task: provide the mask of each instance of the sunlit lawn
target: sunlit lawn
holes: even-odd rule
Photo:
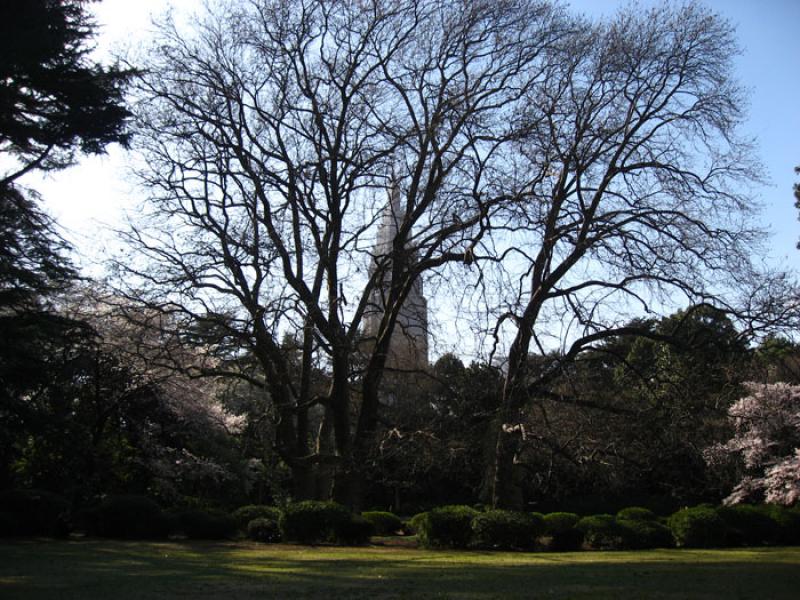
[[[708,551],[670,550],[632,552],[508,553],[428,551],[386,545],[363,548],[311,547],[241,543],[175,543],[96,541],[26,541],[0,542],[0,598],[38,599],[97,598],[120,599],[145,598],[220,598],[224,600],[243,598],[454,598],[686,598],[755,599],[800,598],[800,548],[774,548]]]

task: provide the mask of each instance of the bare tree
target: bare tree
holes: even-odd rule
[[[196,369],[199,375],[227,375],[248,380],[268,393],[277,413],[277,449],[293,471],[296,497],[313,496],[315,465],[332,464],[336,470],[335,498],[358,505],[362,467],[373,445],[379,414],[379,391],[396,317],[415,281],[449,263],[469,263],[494,214],[508,202],[517,202],[506,184],[516,166],[507,158],[519,142],[518,120],[550,66],[552,51],[571,30],[566,18],[544,2],[495,2],[267,0],[242,4],[222,3],[197,21],[189,33],[165,21],[151,50],[143,59],[135,107],[141,182],[149,194],[142,220],[127,234],[136,254],[117,262],[129,296],[170,315],[169,322],[214,344],[219,361]],[[391,170],[402,195],[402,214],[388,255],[375,255],[375,226],[386,202]],[[372,340],[359,337],[375,289],[382,293],[380,324]],[[294,366],[278,341],[286,331],[298,338],[300,364]],[[317,444],[313,444],[309,411],[317,404],[324,406],[325,418]],[[331,382],[323,394],[313,394],[312,373],[323,365]],[[254,369],[242,369],[243,357],[253,358]],[[361,368],[353,357],[364,353]]]
[[[511,338],[501,410],[495,424],[495,454],[487,477],[493,505],[512,506],[519,503],[513,472],[519,441],[516,424],[522,422],[525,405],[559,373],[564,363],[613,335],[647,333],[625,324],[631,315],[660,313],[680,305],[713,305],[736,317],[741,325],[752,328],[785,319],[797,304],[776,302],[774,293],[790,289],[787,280],[756,271],[753,258],[763,235],[750,225],[757,206],[747,192],[759,176],[751,145],[737,136],[744,100],[731,74],[731,58],[737,52],[731,26],[705,9],[691,4],[681,8],[659,8],[646,12],[626,10],[607,23],[583,25],[568,41],[559,60],[552,62],[542,84],[532,88],[516,155],[519,176],[508,191],[519,201],[506,203],[502,212],[504,231],[484,236],[494,244],[483,246],[486,262],[496,264],[498,287],[488,297],[496,317],[493,333],[496,339]],[[556,331],[559,356],[547,369],[529,370],[529,353],[544,354],[555,347],[546,337]]]
[[[529,399],[558,374],[561,364],[609,336],[639,332],[625,325],[633,314],[670,311],[680,304],[711,304],[740,318],[746,326],[786,316],[794,307],[774,300],[789,284],[757,273],[750,260],[761,234],[748,225],[755,207],[747,192],[758,173],[750,145],[736,137],[743,96],[730,75],[735,46],[729,25],[697,5],[639,13],[631,8],[608,23],[592,24],[539,1],[259,0],[247,3],[220,3],[187,29],[164,23],[142,66],[135,107],[141,181],[148,193],[142,221],[128,235],[136,254],[118,262],[129,296],[167,314],[185,339],[212,344],[217,356],[194,373],[243,378],[267,393],[276,413],[276,449],[293,471],[296,497],[330,494],[315,487],[315,475],[334,469],[334,497],[356,507],[360,503],[364,464],[374,446],[380,415],[379,393],[392,335],[405,299],[422,278],[457,273],[461,287],[475,290],[478,310],[497,344],[509,339],[505,387],[493,430],[495,453],[486,477],[494,505],[514,505],[512,478],[516,425]],[[388,252],[375,252],[375,235],[390,184],[400,189],[401,213]],[[550,368],[528,373],[528,355],[553,348],[545,336],[559,330],[555,337],[562,350]],[[378,328],[369,340],[362,339],[364,319],[379,310]],[[319,404],[325,415],[314,440],[312,409]],[[288,332],[296,339],[297,352],[290,353],[278,342]],[[315,389],[313,373],[326,372],[326,390]]]

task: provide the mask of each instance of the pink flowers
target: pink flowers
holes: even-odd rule
[[[725,504],[735,504],[744,501],[763,498],[766,502],[787,505],[791,505],[800,500],[800,386],[785,383],[765,384],[747,383],[749,395],[736,402],[728,411],[734,430],[734,436],[724,444],[718,444],[708,449],[705,454],[707,462],[713,466],[722,465],[732,460],[740,460],[743,468],[743,474],[731,493],[725,500]]]

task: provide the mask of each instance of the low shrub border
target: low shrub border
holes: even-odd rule
[[[589,548],[596,549],[617,549],[621,547],[622,543],[622,531],[614,515],[608,514],[601,514],[588,516],[581,518],[574,527],[583,533],[585,543]]]
[[[374,531],[374,535],[383,536],[389,536],[397,534],[403,527],[403,523],[398,516],[390,512],[382,511],[364,511],[361,516],[372,524]]]
[[[277,524],[280,518],[281,512],[279,508],[267,505],[246,505],[234,510],[231,514],[237,525],[241,530],[245,531],[252,520],[264,518],[272,520]]]
[[[580,520],[580,516],[574,513],[562,512],[545,514],[543,518],[545,535],[549,537],[548,549],[556,551],[568,551],[580,549],[583,542],[583,532],[575,527]]]
[[[703,505],[682,509],[670,516],[667,522],[668,526],[672,532],[676,545],[680,547],[695,548],[704,548],[721,547],[725,545],[728,536],[725,522],[714,507]]]
[[[467,548],[472,540],[472,519],[480,513],[469,506],[454,505],[435,508],[428,512],[414,517],[412,522],[417,534],[418,541],[422,547],[432,547]]]
[[[303,501],[287,505],[282,512],[279,523],[281,534],[284,540],[308,544],[335,541],[337,531],[350,517],[349,511],[343,506],[333,502],[311,501]]]
[[[475,515],[471,523],[474,545],[482,548],[523,550],[533,548],[538,536],[544,531],[544,522],[540,516],[526,513],[501,510],[490,510]]]
[[[273,519],[260,517],[262,518],[256,518],[250,521],[247,526],[246,531],[248,539],[259,542],[268,543],[276,543],[281,541],[280,529],[277,521]]]

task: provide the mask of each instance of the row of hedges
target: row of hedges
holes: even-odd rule
[[[183,535],[190,539],[226,539],[241,531],[254,541],[278,542],[364,544],[371,536],[415,532],[420,545],[427,547],[575,550],[585,546],[596,549],[642,549],[674,546],[695,548],[733,546],[786,545],[800,544],[800,507],[791,509],[775,505],[716,507],[705,505],[683,509],[664,519],[645,508],[633,507],[622,510],[615,515],[605,514],[581,517],[573,513],[526,513],[498,510],[481,511],[465,506],[445,506],[417,515],[406,523],[390,512],[366,512],[359,516],[353,515],[343,506],[330,502],[307,501],[288,505],[283,510],[269,506],[254,505],[242,507],[231,513],[197,510],[164,511],[151,499],[140,496],[111,496],[95,507],[71,515],[66,499],[48,492],[28,490],[0,492],[0,536],[41,535],[57,537],[67,535],[72,528],[97,536],[130,539],[164,538],[171,534]]]
[[[302,502],[288,505],[284,510],[269,506],[255,505],[241,507],[230,514],[219,511],[193,509],[164,511],[156,502],[146,496],[132,495],[109,496],[95,506],[75,512],[71,511],[69,502],[57,494],[33,490],[0,492],[0,537],[37,535],[53,537],[64,537],[74,530],[95,536],[124,539],[161,539],[171,535],[182,535],[189,539],[224,539],[232,537],[239,531],[256,541],[265,542],[293,541],[303,543],[330,542],[344,544],[364,544],[374,532],[395,529],[389,517],[383,516],[380,527],[364,517],[353,515],[343,506],[330,502]]]
[[[585,546],[594,549],[641,549],[671,547],[704,548],[710,547],[800,544],[800,508],[791,509],[775,505],[719,507],[703,505],[680,510],[667,518],[660,518],[647,509],[637,507],[627,508],[614,515],[606,514],[581,517],[577,514],[561,512],[546,514],[490,510],[481,512],[466,506],[444,506],[416,515],[408,524],[416,531],[419,544],[424,547],[485,548],[526,550],[536,548],[561,551],[576,550]]]

